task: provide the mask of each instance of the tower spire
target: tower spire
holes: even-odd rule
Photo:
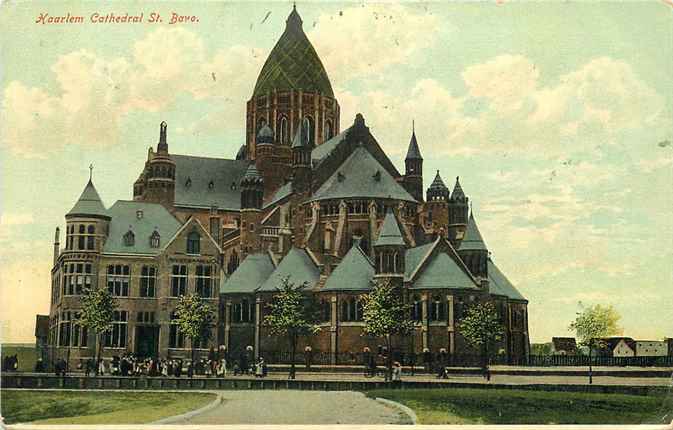
[[[160,137],[157,149],[158,149],[158,152],[168,152],[167,135],[167,124],[164,120],[160,124]]]
[[[91,163],[89,167],[90,173],[89,183],[90,182],[92,182],[92,175],[93,167],[94,167],[92,163]]]

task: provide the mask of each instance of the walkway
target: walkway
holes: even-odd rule
[[[358,392],[337,392],[279,390],[277,391],[220,391],[224,399],[220,406],[185,421],[172,424],[261,424],[295,425],[308,424],[318,425],[341,424],[409,424],[409,418],[399,411],[369,398]]]

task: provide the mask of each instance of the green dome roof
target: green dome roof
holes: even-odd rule
[[[311,92],[317,92],[330,97],[334,97],[332,88],[326,72],[318,55],[302,29],[302,20],[294,7],[286,22],[286,29],[274,47],[261,70],[253,93],[253,97],[275,90],[279,91],[300,90]]]

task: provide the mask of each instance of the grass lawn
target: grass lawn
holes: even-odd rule
[[[2,390],[1,395],[2,414],[7,424],[23,422],[33,422],[40,424],[134,424],[150,423],[159,419],[184,413],[205,406],[216,398],[215,394],[183,392],[179,393],[145,392],[61,391],[10,390]]]
[[[640,396],[616,394],[598,394],[513,390],[446,388],[448,389],[375,390],[365,393],[370,397],[380,397],[399,402],[414,410],[418,417],[419,424],[654,424],[670,423],[673,418],[673,394],[658,396]]]

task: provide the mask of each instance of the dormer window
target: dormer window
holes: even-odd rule
[[[200,254],[200,236],[198,232],[194,231],[188,234],[187,241],[187,248],[186,250],[187,254]]]
[[[372,176],[375,181],[378,182],[381,180],[381,173],[378,169],[373,176]]]
[[[150,247],[153,248],[159,248],[160,246],[160,235],[156,229],[155,229],[151,235],[150,238]]]
[[[190,186],[191,188],[192,182],[192,181],[190,177],[188,177],[185,183],[185,187],[189,188]]]
[[[339,172],[338,171],[337,178],[338,182],[343,182],[345,179],[345,175],[343,173]]]
[[[135,240],[135,236],[134,234],[130,229],[123,237],[124,246],[134,246]]]

